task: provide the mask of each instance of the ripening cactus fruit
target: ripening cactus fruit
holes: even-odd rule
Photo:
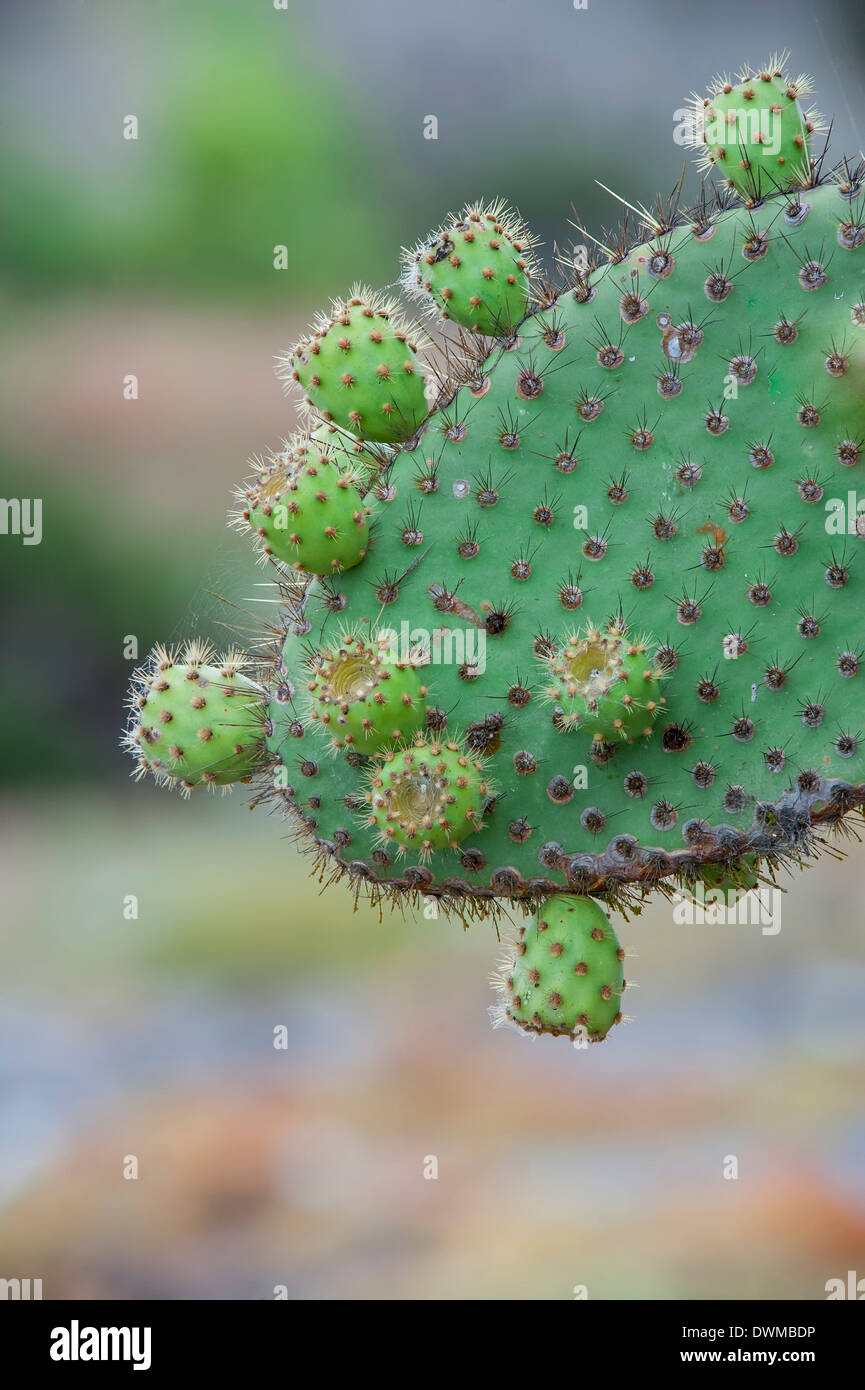
[[[241,529],[251,531],[261,554],[309,574],[324,576],[358,565],[367,553],[370,511],[357,487],[361,476],[340,452],[313,447],[293,455],[289,449],[260,466],[253,478],[239,488],[236,495],[240,507],[233,518]]]
[[[288,385],[299,384],[306,393],[306,405],[323,419],[376,444],[404,441],[414,434],[427,412],[423,371],[419,370],[416,345],[393,302],[357,286],[346,300],[334,300],[331,313],[320,317],[309,334],[281,362],[281,376]]]
[[[775,56],[761,69],[744,68],[735,84],[727,75],[715,79],[707,96],[694,95],[692,143],[703,155],[702,168],[716,170],[731,187],[750,199],[764,197],[810,179],[812,139],[826,128],[818,113],[802,106],[811,91],[811,82],[804,74],[792,79],[784,70],[784,57]]]
[[[247,660],[235,651],[219,657],[207,643],[191,642],[179,653],[159,647],[134,675],[129,699],[130,721],[124,740],[137,761],[137,776],[149,771],[160,781],[177,784],[187,795],[198,784],[213,788],[251,779],[261,758],[265,712],[263,692],[243,674]]]
[[[625,954],[605,913],[593,899],[566,895],[548,898],[530,925],[520,929],[516,943],[503,963],[498,983],[501,996],[496,1022],[512,1022],[528,1033],[547,1033],[595,1042],[604,1040],[611,1027],[622,1020],[621,1001],[626,985],[622,971]]]
[[[527,230],[502,201],[488,208],[481,204],[467,206],[460,216],[449,220],[440,230],[403,254],[402,286],[411,295],[426,301],[428,297],[441,308],[441,317],[450,319],[475,333],[499,337],[508,334],[527,312],[530,300],[530,280],[534,267],[531,238]]]
[[[236,524],[249,532],[274,577],[277,614],[250,672],[261,706],[211,765],[188,735],[175,762],[148,677],[133,698],[146,701],[130,737],[138,766],[185,787],[255,776],[255,798],[281,805],[319,866],[379,900],[431,898],[469,918],[511,907],[533,915],[515,971],[509,1021],[532,1031],[604,1037],[619,1011],[618,944],[605,934],[590,959],[583,926],[605,910],[637,910],[647,894],[702,884],[725,892],[773,880],[778,865],[803,865],[865,800],[863,595],[865,522],[855,501],[865,441],[865,162],[828,165],[817,118],[802,105],[809,85],[777,60],[717,83],[696,103],[692,134],[711,175],[689,207],[680,188],[641,213],[638,237],[612,236],[590,257],[583,247],[545,271],[523,225],[502,203],[470,207],[404,254],[403,285],[430,316],[452,321],[435,359],[425,331],[364,289],[339,302],[281,362],[282,376],[302,392],[309,430],[264,462],[240,491]],[[531,998],[522,970],[549,971],[541,941],[560,945],[575,978]],[[609,997],[590,1000],[579,965],[600,969]]]

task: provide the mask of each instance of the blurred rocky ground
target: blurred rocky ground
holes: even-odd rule
[[[273,818],[248,812],[240,798],[202,798],[192,807],[149,787],[134,798],[58,797],[49,808],[23,797],[10,804],[0,866],[7,893],[0,996],[0,1249],[4,1270],[43,1278],[46,1297],[270,1298],[279,1284],[294,1298],[569,1298],[578,1283],[594,1298],[821,1297],[826,1280],[865,1263],[865,1137],[860,1005],[865,987],[860,850],[841,866],[824,859],[784,902],[776,936],[749,925],[676,925],[669,905],[655,903],[619,933],[633,953],[626,973],[640,985],[625,998],[632,1021],[590,1050],[489,1027],[489,974],[499,952],[493,927],[358,910],[339,885],[321,897]],[[122,916],[127,895],[139,896],[137,921]],[[138,1179],[122,1176],[129,1155],[138,1158]],[[738,1179],[723,1177],[731,1156],[738,1160]],[[430,1157],[437,1159],[438,1178],[423,1177]]]

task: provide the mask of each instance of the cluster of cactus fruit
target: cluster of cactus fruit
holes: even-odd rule
[[[721,185],[704,182],[697,204],[684,208],[680,191],[637,214],[639,229],[542,269],[530,234],[503,204],[470,206],[404,256],[403,289],[447,323],[435,340],[392,303],[358,287],[279,362],[284,381],[302,395],[308,429],[262,460],[239,490],[234,524],[250,534],[275,584],[279,616],[253,655],[217,657],[203,644],[155,653],[134,678],[127,740],[140,770],[183,789],[251,781],[256,799],[281,803],[321,871],[379,899],[432,898],[468,917],[515,905],[529,915],[501,976],[501,1018],[529,1032],[601,1040],[622,1016],[623,955],[608,915],[699,881],[720,892],[772,881],[780,864],[802,863],[865,802],[865,674],[862,651],[865,517],[830,527],[832,499],[846,498],[865,445],[865,170],[843,163],[830,171],[814,140],[820,120],[802,106],[808,85],[777,61],[718,82],[694,104],[693,141]]]

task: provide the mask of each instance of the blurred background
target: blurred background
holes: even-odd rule
[[[673,189],[686,153],[672,140],[677,110],[716,73],[789,46],[793,69],[814,72],[820,109],[836,116],[832,150],[856,155],[863,148],[865,44],[859,0],[726,2],[720,23],[685,0],[537,0],[437,0],[317,0],[5,0],[0,15],[0,82],[2,495],[43,498],[43,543],[0,536],[2,904],[0,947],[0,1278],[42,1278],[44,1297],[271,1298],[279,1286],[293,1299],[569,1299],[584,1284],[591,1298],[822,1298],[827,1279],[865,1272],[864,850],[852,841],[844,864],[825,859],[785,899],[777,936],[750,926],[677,925],[663,902],[626,926],[634,1021],[588,1052],[491,1029],[486,1011],[498,948],[493,927],[371,913],[337,886],[322,897],[279,822],[233,798],[185,803],[148,785],[133,789],[117,744],[132,636],[142,657],[154,641],[201,633],[218,639],[260,595],[246,543],[224,529],[224,510],[249,454],[277,443],[294,422],[271,366],[316,309],[358,279],[380,286],[396,279],[398,250],[467,198],[505,194],[554,251],[575,214],[598,234],[618,216],[596,177],[636,202]],[[123,398],[127,376],[138,377],[138,399]],[[724,1179],[727,1156],[738,1158],[739,1179]]]

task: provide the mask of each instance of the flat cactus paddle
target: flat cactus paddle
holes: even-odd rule
[[[302,389],[310,425],[239,488],[235,524],[250,533],[279,586],[282,616],[275,642],[241,679],[258,701],[229,731],[224,710],[211,722],[173,705],[190,688],[190,656],[154,657],[135,684],[128,742],[141,769],[184,788],[256,777],[257,797],[282,804],[318,864],[378,899],[432,897],[468,917],[511,904],[533,913],[505,978],[504,1017],[526,1030],[602,1039],[621,1015],[619,948],[602,908],[636,909],[647,893],[702,882],[725,892],[771,880],[779,863],[802,862],[865,801],[864,521],[854,495],[865,438],[865,207],[862,166],[843,163],[830,173],[812,145],[820,120],[802,105],[808,87],[775,60],[695,99],[691,134],[706,167],[726,181],[685,209],[678,194],[641,214],[642,239],[614,241],[552,280],[541,269],[529,233],[503,203],[471,205],[403,255],[403,287],[450,327],[439,349],[391,303],[355,286],[281,362],[285,381]]]

